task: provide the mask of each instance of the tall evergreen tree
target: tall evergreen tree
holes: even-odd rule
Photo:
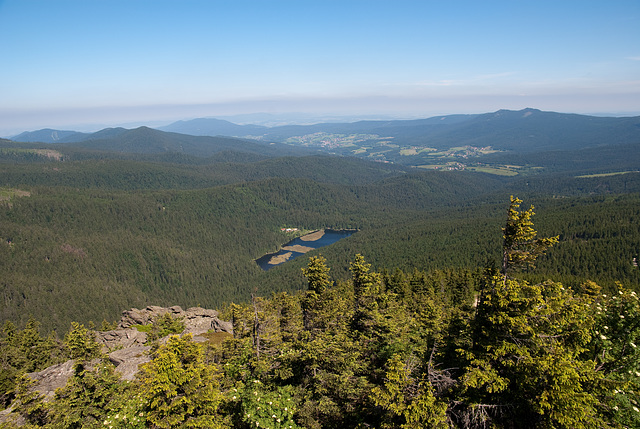
[[[549,247],[558,242],[559,237],[540,238],[536,238],[537,233],[533,228],[533,223],[532,218],[535,213],[532,205],[527,211],[518,211],[523,200],[510,196],[510,205],[507,211],[507,220],[503,229],[502,274],[506,277],[509,272],[518,268],[529,265],[533,265],[536,259],[546,251]]]
[[[204,364],[201,346],[193,341],[190,334],[182,337],[170,336],[166,345],[159,348],[153,360],[144,367],[142,377],[143,388],[146,398],[147,407],[146,414],[148,423],[157,428],[171,428],[175,427],[221,429],[227,427],[223,418],[218,412],[223,396],[219,389],[220,374],[215,365]]]

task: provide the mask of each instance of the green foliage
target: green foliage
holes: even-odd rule
[[[502,277],[490,269],[486,273],[474,321],[473,345],[471,350],[458,350],[467,361],[461,380],[462,392],[469,404],[459,418],[466,426],[487,422],[502,427],[513,421],[525,421],[536,426],[587,428],[598,419],[598,391],[592,388],[601,380],[594,361],[579,358],[588,349],[593,323],[589,313],[592,303],[590,295],[578,295],[561,285],[550,281],[534,284],[508,277],[507,273],[519,265],[532,264],[557,238],[537,240],[532,220],[533,207],[523,213],[517,210],[522,200],[512,197],[504,230]]]
[[[592,333],[592,339],[584,356],[594,360],[598,371],[602,374],[603,379],[601,383],[602,406],[600,410],[606,419],[614,421],[624,427],[637,427],[640,423],[640,374],[640,351],[638,347],[640,343],[640,304],[637,293],[622,287],[611,296],[605,294],[596,296],[594,300],[595,320]]]
[[[104,418],[103,427],[122,429],[140,429],[149,428],[144,411],[145,409],[144,395],[139,389],[139,385],[135,385],[123,390],[118,397],[114,398],[110,404],[107,414]]]
[[[407,364],[403,362],[400,355],[394,355],[388,362],[389,368],[385,376],[385,380],[383,386],[377,386],[372,389],[372,399],[375,405],[382,407],[390,413],[389,420],[380,427],[387,428],[400,427],[404,429],[429,427],[434,428],[446,428],[446,414],[447,404],[436,399],[433,394],[433,389],[429,383],[416,380]]]
[[[539,426],[587,428],[596,420],[598,400],[596,394],[590,388],[599,378],[593,361],[579,359],[591,338],[592,319],[589,312],[590,304],[588,299],[577,296],[559,284],[550,282],[534,285],[511,279],[504,281],[496,279],[490,293],[485,294],[478,306],[473,348],[469,351],[460,351],[469,362],[462,377],[463,392],[470,403],[467,418],[472,421],[481,418],[502,426],[509,421],[527,421]]]
[[[308,283],[308,289],[305,297],[302,303],[303,319],[305,329],[309,330],[315,328],[317,321],[317,315],[322,312],[322,307],[325,302],[324,295],[326,291],[332,284],[329,275],[330,270],[326,265],[326,259],[320,256],[318,257],[310,257],[307,268],[302,269],[303,273],[307,279]]]
[[[520,199],[511,199],[502,252],[496,239],[495,256],[506,256],[507,270],[461,266],[426,270],[421,265],[376,272],[371,267],[381,265],[381,251],[363,244],[376,263],[370,263],[358,252],[347,264],[329,266],[329,260],[372,237],[363,230],[334,249],[328,258],[311,255],[304,270],[298,261],[259,278],[280,279],[278,272],[296,271],[291,281],[302,288],[306,275],[307,291],[272,293],[264,298],[255,289],[251,300],[228,305],[224,312],[232,320],[234,333],[220,342],[195,343],[190,336],[169,336],[165,345],[156,342],[151,361],[143,367],[139,379],[127,384],[119,381],[110,365],[82,363],[64,390],[60,389],[50,403],[45,403],[22,374],[54,361],[59,347],[53,336],[43,340],[34,319],[22,330],[7,322],[0,338],[6,400],[17,397],[13,411],[39,427],[199,427],[412,428],[425,427],[484,428],[541,427],[546,428],[635,427],[639,424],[640,307],[635,290],[618,285],[613,295],[593,281],[582,281],[575,287],[553,280],[536,281],[533,267],[551,263],[556,249],[573,243],[566,236],[542,258],[551,241],[538,240],[532,222],[533,210],[519,211]],[[250,200],[256,213],[276,225],[269,201],[289,207],[284,194],[268,199],[252,185],[227,188],[231,199],[211,192],[216,204],[199,206],[191,221],[201,216],[212,221]],[[615,207],[619,208],[601,233],[612,239],[618,222],[623,230],[634,232],[637,196],[598,203],[600,217]],[[92,332],[76,322],[65,336],[65,352],[80,360],[96,356]],[[459,223],[466,225],[449,234],[469,237],[474,225],[467,210],[451,208],[448,219],[432,219],[429,228],[448,230]],[[167,314],[145,328],[156,337],[183,330],[183,323]],[[591,204],[584,203],[568,232],[583,228]],[[568,220],[560,208],[541,230]],[[146,263],[132,252],[121,256],[139,270]],[[421,227],[417,220],[406,220],[390,233]],[[166,195],[161,207],[168,207],[187,194]],[[429,255],[452,243],[434,240]],[[79,252],[66,255],[79,265],[86,260]],[[409,245],[397,235],[399,255]],[[162,274],[179,280],[181,276],[166,268]],[[477,209],[485,216],[499,212],[485,207]],[[282,182],[272,182],[275,189],[290,189]],[[212,239],[203,245],[203,251],[216,244]],[[546,201],[545,214],[557,202]],[[500,226],[487,221],[484,228]],[[246,283],[258,277],[245,276]],[[214,206],[215,216],[207,212]]]
[[[380,283],[382,279],[379,273],[370,273],[371,264],[366,263],[363,256],[357,253],[354,260],[350,265],[350,270],[352,273],[352,280],[354,291],[356,307],[360,305],[362,301],[366,300],[367,296],[377,295],[380,291]]]
[[[445,285],[453,285],[465,278],[464,272],[395,272],[392,276],[375,273],[359,254],[352,265],[358,274],[349,282],[337,282],[318,295],[311,328],[302,329],[303,307],[310,293],[276,294],[269,298],[256,298],[252,305],[232,305],[235,336],[205,349],[190,338],[173,336],[155,352],[153,361],[145,365],[140,379],[133,383],[119,383],[110,365],[99,364],[92,370],[80,364],[68,385],[47,405],[26,389],[19,390],[23,403],[15,410],[42,427],[98,427],[102,425],[121,427],[344,427],[417,428],[422,427],[495,428],[522,427],[633,427],[637,422],[638,355],[634,346],[640,334],[636,318],[639,311],[635,292],[622,289],[614,297],[599,295],[597,285],[586,286],[581,294],[552,281],[536,284],[499,275],[485,277],[486,286],[476,309],[463,302],[452,301]],[[355,283],[365,284],[356,307]]]
[[[13,400],[16,394],[15,390],[21,376],[25,373],[41,370],[48,366],[59,362],[62,358],[61,348],[59,342],[55,337],[55,332],[45,338],[41,337],[39,331],[40,323],[31,317],[23,330],[18,330],[14,324],[9,321],[5,322],[3,330],[0,334],[0,405],[3,409]]]
[[[331,286],[331,281],[329,275],[330,270],[326,265],[326,259],[321,256],[315,257],[313,256],[309,258],[308,266],[302,270],[308,282],[308,290],[314,292],[318,295],[321,295],[327,288]]]
[[[105,319],[103,319],[99,330],[103,332],[104,332],[117,329],[119,327],[118,326],[117,322],[113,322],[111,323],[109,322]]]
[[[503,231],[503,246],[502,273],[506,276],[508,272],[522,266],[533,265],[536,259],[546,251],[549,247],[558,242],[558,237],[546,238],[540,239],[536,238],[537,233],[533,228],[533,223],[531,219],[534,214],[532,205],[528,210],[521,212],[517,210],[523,201],[512,196],[510,206],[507,212],[507,221]]]
[[[186,335],[181,338],[177,336],[170,336],[166,346],[159,347],[153,360],[143,368],[142,383],[146,404],[145,415],[148,423],[157,428],[185,427],[190,428],[225,428],[225,419],[218,414],[218,409],[224,397],[219,389],[220,374],[215,365],[206,365],[203,360],[203,354],[200,346],[192,340],[191,335]]]
[[[8,344],[18,347],[17,365],[27,373],[46,366],[51,360],[51,352],[53,352],[56,346],[54,337],[50,336],[46,338],[42,338],[39,332],[41,324],[31,317],[24,329],[18,333],[14,331],[10,324],[4,327],[10,329],[7,333]]]
[[[149,332],[147,341],[154,341],[169,335],[178,334],[182,333],[185,328],[182,318],[175,317],[168,313],[164,313],[153,321],[149,330],[143,330],[143,332]]]
[[[125,392],[126,387],[119,379],[110,363],[98,362],[94,368],[89,368],[84,364],[76,363],[73,376],[63,388],[57,390],[49,412],[50,428],[97,428],[104,427],[103,423],[108,412],[112,407],[113,401]]]
[[[232,403],[239,408],[239,416],[242,420],[241,424],[234,426],[237,427],[255,428],[292,429],[299,428],[294,419],[294,415],[297,408],[292,396],[290,387],[277,387],[273,390],[268,388],[258,380],[251,380],[247,384],[239,383],[238,388],[234,388],[229,394]]]
[[[16,388],[16,400],[19,405],[18,412],[25,421],[29,424],[39,427],[47,424],[49,420],[49,407],[40,393],[34,390],[35,382],[25,375],[19,379]]]
[[[94,332],[90,331],[81,324],[76,322],[72,322],[70,331],[65,335],[64,342],[64,346],[69,358],[88,361],[95,357],[99,356],[100,352],[100,346],[96,341]]]

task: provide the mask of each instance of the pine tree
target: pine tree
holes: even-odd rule
[[[317,323],[317,314],[323,311],[323,306],[326,302],[324,295],[326,291],[332,284],[329,275],[330,268],[326,266],[326,259],[321,256],[309,258],[308,266],[302,269],[303,273],[307,279],[308,283],[308,289],[302,301],[303,319],[304,328],[308,331],[321,328]]]
[[[508,273],[519,267],[533,264],[536,258],[557,241],[557,237],[537,239],[532,220],[533,207],[523,213],[518,211],[521,200],[511,197],[507,222],[504,228],[503,261],[501,275],[492,270],[487,270],[484,281],[485,287],[480,297],[475,316],[472,349],[459,351],[468,361],[461,378],[462,395],[468,408],[458,412],[457,419],[462,426],[494,425],[507,428],[517,420],[522,427],[562,427],[583,428],[592,427],[598,420],[597,414],[598,399],[590,388],[598,379],[593,361],[580,359],[590,340],[593,320],[590,316],[590,298],[576,295],[569,289],[550,281],[533,285],[510,277]]]
[[[507,219],[505,227],[503,229],[503,240],[502,273],[505,278],[509,272],[521,267],[534,264],[535,260],[554,244],[558,242],[559,237],[540,238],[536,238],[537,233],[533,228],[533,223],[532,218],[535,213],[532,205],[527,211],[517,211],[523,201],[512,196],[510,198],[510,205],[507,211]]]
[[[219,380],[221,376],[215,365],[205,365],[201,346],[192,341],[191,334],[182,337],[170,336],[166,345],[159,348],[153,360],[144,367],[142,377],[143,391],[145,392],[147,408],[146,413],[148,423],[157,428],[171,428],[176,427],[221,429],[227,427],[224,420],[217,411],[224,398],[219,389]]]
[[[76,322],[72,322],[70,331],[65,335],[64,344],[65,349],[68,355],[71,359],[86,360],[90,360],[100,354],[100,345],[96,342],[94,334],[82,325]]]

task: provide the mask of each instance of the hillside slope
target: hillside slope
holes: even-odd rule
[[[282,126],[272,128],[249,126],[230,127],[228,122],[211,119],[201,119],[177,123],[163,128],[168,130],[177,129],[186,134],[204,133],[207,128],[214,135],[253,135],[265,140],[282,142],[292,137],[320,133],[343,134],[373,134],[394,139],[395,143],[405,146],[413,145],[443,149],[459,146],[493,147],[498,150],[520,152],[528,152],[554,150],[570,150],[602,145],[640,142],[640,117],[618,118],[547,112],[529,108],[518,111],[502,110],[496,112],[477,115],[448,115],[416,120],[362,121],[351,123],[325,123],[310,125]]]

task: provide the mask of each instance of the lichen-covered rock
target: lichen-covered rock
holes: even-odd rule
[[[35,390],[43,394],[46,400],[52,398],[56,389],[64,387],[67,383],[74,373],[75,360],[70,360],[63,363],[51,366],[41,371],[27,374],[30,378],[36,382]]]
[[[191,307],[185,311],[179,306],[167,307],[149,306],[142,310],[134,308],[123,312],[122,317],[118,325],[122,329],[130,328],[135,325],[147,325],[152,323],[157,318],[167,313],[171,314],[174,317],[182,318],[185,324],[185,333],[191,333],[195,335],[211,331],[232,333],[232,323],[223,321],[218,318],[218,312],[214,310],[206,309],[199,307]]]
[[[218,312],[214,310],[206,309],[198,307],[191,307],[184,313],[185,333],[191,333],[195,335],[211,331],[216,332],[232,332],[232,323],[223,321],[218,318]]]
[[[130,328],[128,329],[120,329],[108,331],[96,332],[96,341],[104,347],[108,351],[117,350],[115,349],[125,348],[144,345],[147,339],[147,333],[141,332],[134,328]]]
[[[140,346],[132,346],[127,348],[114,351],[109,354],[109,360],[116,366],[115,371],[119,374],[121,379],[126,380],[134,380],[139,370],[139,365],[149,362],[151,360],[148,353],[151,347],[147,346]]]

